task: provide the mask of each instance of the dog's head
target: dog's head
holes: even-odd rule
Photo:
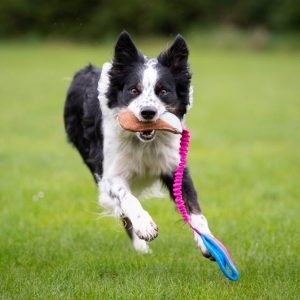
[[[117,107],[124,108],[134,113],[139,120],[147,122],[157,120],[162,113],[167,110],[173,113],[182,119],[185,114],[190,103],[190,89],[191,73],[189,72],[188,57],[189,52],[185,41],[179,34],[176,38],[172,45],[165,51],[159,54],[157,58],[148,58],[139,52],[128,33],[122,32],[117,41],[111,70],[109,71],[110,83],[107,94],[108,100],[108,106],[111,108]],[[152,140],[154,133],[146,133],[146,136],[138,136],[143,140]]]

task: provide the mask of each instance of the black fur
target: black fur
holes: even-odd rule
[[[101,129],[102,116],[99,103],[97,87],[101,72],[101,70],[91,65],[88,65],[75,74],[74,78],[68,91],[64,109],[64,117],[65,129],[67,133],[69,142],[73,144],[77,149],[94,176],[95,173],[102,175],[102,169],[103,153],[102,149],[103,141],[103,137]]]
[[[182,187],[182,193],[185,204],[186,202],[186,207],[189,213],[199,214],[201,211],[198,201],[197,193],[194,187],[193,182],[188,169],[186,168],[185,168],[183,176]],[[170,196],[173,200],[175,199],[173,193],[174,172],[173,174],[169,175],[171,174],[162,175],[161,178],[162,181],[168,189]]]
[[[109,89],[107,93],[108,103],[108,107],[113,108],[119,106],[123,107],[128,105],[133,98],[128,92],[131,88],[136,86],[138,82],[144,67],[145,58],[137,49],[127,32],[122,32],[116,44],[115,49],[114,57],[112,67],[109,73],[110,79],[110,84]]]
[[[188,48],[184,39],[179,35],[177,35],[176,39],[169,49],[163,52],[158,56],[158,60],[161,65],[165,67],[164,71],[170,72],[175,83],[177,96],[178,98],[176,111],[178,116],[182,118],[185,114],[187,110],[187,106],[191,103],[189,101],[190,95],[189,95],[191,79],[191,74],[189,68],[188,59],[189,53]]]

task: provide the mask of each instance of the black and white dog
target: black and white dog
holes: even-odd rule
[[[116,43],[113,61],[103,65],[102,69],[89,65],[79,71],[75,76],[68,91],[64,112],[65,126],[69,141],[76,147],[92,173],[100,192],[99,204],[110,211],[117,217],[122,218],[124,226],[136,250],[145,253],[150,252],[148,242],[156,238],[158,234],[158,229],[148,212],[144,210],[137,197],[145,189],[158,182],[166,186],[173,199],[172,190],[174,172],[179,162],[179,135],[161,131],[147,131],[140,133],[134,133],[122,130],[116,118],[120,112],[130,111],[142,122],[156,121],[163,112],[168,111],[173,113],[182,120],[191,104],[192,99],[191,74],[189,70],[188,59],[189,52],[185,41],[179,34],[170,47],[156,58],[148,58],[139,52],[127,32],[122,32]],[[195,189],[187,168],[184,173],[183,186],[183,195],[193,226],[201,228],[203,232],[211,234],[206,219],[200,210]],[[213,259],[203,244],[201,238],[195,234],[195,241],[205,257]]]

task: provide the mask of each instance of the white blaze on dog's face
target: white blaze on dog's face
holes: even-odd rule
[[[128,33],[124,32],[120,36],[115,47],[115,54],[110,72],[110,85],[107,94],[109,108],[118,108],[124,110],[130,111],[141,121],[147,122],[156,121],[163,112],[170,111],[182,119],[190,103],[190,83],[191,77],[187,63],[188,55],[187,45],[182,37],[178,35],[170,48],[163,52],[156,58],[149,59],[139,52],[132,41]],[[147,131],[137,134],[140,140],[145,141],[152,141],[155,136],[155,131]]]
[[[128,106],[128,110],[134,113],[137,118],[141,121],[156,121],[159,117],[166,109],[165,105],[159,98],[155,91],[156,87],[159,77],[158,71],[156,67],[158,63],[156,59],[150,59],[145,61],[143,72],[142,70],[141,75],[140,82],[137,83],[137,95],[135,99],[131,101]]]

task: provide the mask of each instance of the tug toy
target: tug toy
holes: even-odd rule
[[[236,281],[239,277],[237,270],[225,246],[218,240],[214,236],[201,232],[201,228],[196,228],[192,226],[188,213],[185,207],[182,195],[182,183],[183,175],[186,163],[186,159],[188,151],[188,147],[190,138],[190,134],[188,130],[183,127],[179,119],[174,114],[167,112],[163,113],[156,122],[141,122],[130,112],[124,112],[119,114],[118,119],[121,127],[127,130],[135,132],[145,132],[155,130],[162,130],[171,132],[177,134],[181,134],[180,153],[180,162],[175,172],[173,187],[173,194],[175,198],[176,205],[178,210],[189,227],[200,236],[205,246],[216,261],[224,275],[232,281]]]

